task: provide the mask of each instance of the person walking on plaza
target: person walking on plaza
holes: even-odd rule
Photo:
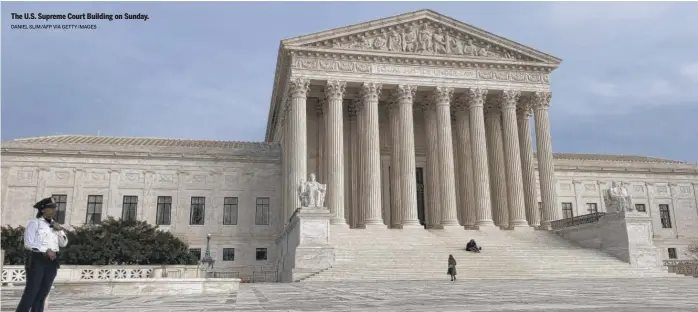
[[[59,267],[58,255],[60,248],[65,247],[69,241],[63,227],[53,220],[56,206],[54,199],[50,197],[37,202],[33,207],[38,209],[36,218],[29,221],[24,234],[24,246],[28,252],[25,265],[26,281],[24,292],[15,312],[43,312],[46,299],[50,291]]]
[[[449,255],[448,262],[448,267],[447,274],[450,275],[451,279],[451,281],[455,281],[457,272],[456,269],[456,261],[453,255]]]

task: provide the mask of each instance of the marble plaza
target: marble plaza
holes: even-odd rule
[[[58,290],[50,296],[49,312],[124,311],[154,312],[237,311],[259,312],[264,311],[314,311],[323,312],[346,311],[398,311],[402,312],[415,311],[464,312],[473,311],[542,311],[559,312],[566,311],[661,312],[692,312],[698,310],[698,303],[695,299],[695,291],[698,287],[698,279],[656,280],[651,283],[641,280],[607,279],[573,280],[495,280],[463,279],[452,284],[444,274],[443,281],[410,281],[370,283],[365,282],[302,283],[280,284],[243,284],[238,295],[155,297],[78,297],[63,296]],[[14,311],[19,296],[19,292],[3,291],[1,312]]]
[[[687,246],[698,241],[698,167],[684,162],[643,156],[554,153],[549,110],[557,104],[549,77],[563,60],[427,9],[382,19],[281,40],[264,142],[249,142],[79,136],[72,135],[26,138],[2,142],[2,223],[23,226],[33,215],[30,205],[43,197],[54,196],[59,204],[58,222],[76,225],[101,222],[107,216],[145,220],[185,240],[194,254],[203,255],[207,234],[211,234],[211,253],[216,261],[216,270],[237,272],[241,278],[257,272],[285,272],[294,280],[309,277],[321,280],[361,276],[369,280],[388,270],[408,272],[419,264],[435,263],[429,257],[444,259],[448,252],[456,252],[469,236],[481,238],[491,246],[500,246],[498,262],[482,260],[483,272],[498,272],[497,263],[527,263],[523,266],[511,266],[506,274],[556,275],[566,268],[570,276],[595,267],[599,276],[607,274],[602,269],[624,264],[572,244],[564,244],[549,232],[554,221],[615,211],[606,204],[609,190],[641,219],[647,251],[657,247],[659,260],[688,259]],[[312,211],[302,211],[300,184],[314,172],[325,203]],[[394,265],[378,269],[369,263],[408,245],[413,254],[409,259],[396,258]],[[546,252],[539,261],[521,251],[516,259],[506,249],[523,245]]]

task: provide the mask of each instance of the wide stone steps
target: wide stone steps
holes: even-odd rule
[[[303,281],[372,280],[439,280],[448,279],[446,272],[448,255],[452,254],[458,262],[458,277],[463,278],[487,279],[540,278],[637,278],[641,277],[664,278],[680,278],[680,276],[657,269],[647,270],[637,269],[601,251],[582,248],[552,233],[545,231],[469,231],[458,229],[436,230],[409,229],[403,230],[373,229],[351,230],[339,227],[332,227],[330,241],[335,247],[335,263],[332,268],[307,278]],[[472,237],[483,249],[483,253],[476,254],[464,250],[465,245]]]

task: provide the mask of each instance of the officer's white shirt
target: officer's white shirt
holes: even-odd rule
[[[59,231],[55,231],[51,228],[49,223],[42,217],[30,220],[25,230],[24,239],[24,244],[25,248],[30,250],[35,249],[41,252],[45,252],[49,249],[57,253],[61,247],[65,247],[68,243],[68,239],[66,234],[63,230]]]

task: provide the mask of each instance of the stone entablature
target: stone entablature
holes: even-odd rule
[[[387,84],[409,83],[411,77],[418,78],[421,86],[441,86],[463,88],[476,85],[481,88],[498,89],[506,87],[524,91],[549,91],[549,73],[537,71],[524,71],[514,66],[497,65],[485,66],[467,66],[440,61],[419,62],[419,61],[394,64],[385,63],[385,57],[377,57],[377,62],[362,61],[338,60],[329,55],[325,58],[315,56],[311,56],[307,53],[298,52],[293,54],[291,66],[292,75],[308,76],[320,79],[342,79],[347,80],[356,79],[357,75],[366,80],[381,81]],[[429,78],[425,82],[424,78]]]

